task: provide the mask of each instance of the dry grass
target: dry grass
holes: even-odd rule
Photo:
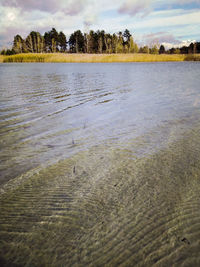
[[[4,56],[2,55],[0,55],[0,63],[2,63],[4,58]]]
[[[188,54],[190,55],[186,55],[185,58],[186,61],[200,61],[200,54]]]
[[[71,63],[75,62],[80,63],[89,63],[124,62],[151,62],[174,61],[183,61],[187,58],[186,57],[185,55],[168,55],[164,54],[164,55],[141,54],[69,54],[54,53],[50,54],[21,54],[9,56],[4,56],[3,58],[3,62],[52,62],[59,63],[57,62],[64,63]]]

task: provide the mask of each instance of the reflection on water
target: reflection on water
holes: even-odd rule
[[[87,266],[133,266],[137,265],[142,266],[168,266],[173,265],[198,266],[200,262],[199,254],[200,246],[199,208],[200,204],[199,180],[200,168],[200,120],[199,63],[191,62],[178,63],[90,64],[0,64],[0,147],[1,151],[0,180],[1,188],[0,237],[3,243],[0,253],[0,261],[7,266],[12,263],[17,265],[44,266],[70,266],[74,265]]]
[[[26,64],[0,65],[0,83],[1,97],[0,108],[1,160],[1,178],[0,183],[4,183],[8,180],[20,175],[30,169],[59,159],[68,157],[77,152],[105,142],[110,146],[117,145],[126,145],[131,138],[136,138],[155,130],[159,137],[162,130],[162,141],[151,144],[153,150],[157,146],[162,145],[166,138],[169,138],[169,129],[178,130],[188,126],[196,120],[198,116],[200,94],[199,89],[199,72],[197,63],[167,63],[147,64],[132,64]],[[73,140],[76,145],[71,145]]]

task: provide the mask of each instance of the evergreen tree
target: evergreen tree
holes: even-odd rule
[[[67,42],[65,34],[61,31],[58,36],[58,44],[60,48],[61,53],[62,52],[65,52],[67,47]]]
[[[26,41],[26,45],[28,52],[35,53],[40,53],[44,52],[45,45],[45,41],[43,36],[38,32],[33,31],[27,36]]]
[[[169,53],[171,54],[175,54],[176,49],[175,48],[171,48],[170,50],[169,48]]]
[[[57,52],[58,50],[58,46],[59,42],[58,33],[55,28],[52,28],[51,32],[50,33],[51,38],[52,42],[52,46],[51,49],[53,53]]]
[[[89,35],[86,33],[84,33],[84,53],[88,53],[89,47]]]
[[[186,46],[184,46],[180,48],[180,53],[183,54],[188,54],[189,52],[189,48]],[[175,52],[175,48],[171,48],[174,49]],[[170,50],[171,50],[171,49],[170,48]]]
[[[131,41],[130,40],[131,35],[129,30],[127,29],[126,29],[123,34],[123,37],[126,39],[123,41],[127,42]]]
[[[27,37],[25,41],[19,35],[15,36],[13,44],[13,52],[15,53],[32,52],[30,53],[55,52],[65,52],[67,49],[67,42],[69,45],[69,51],[73,53],[126,53],[130,52],[133,53],[138,52],[138,48],[136,43],[134,41],[132,36],[127,28],[124,33],[120,32],[117,34],[113,34],[107,33],[103,30],[99,30],[95,32],[92,30],[88,33],[83,33],[79,30],[78,30],[71,34],[68,43],[65,35],[62,31],[58,33],[54,27],[49,31],[44,33],[43,37],[39,32],[32,31]]]
[[[45,44],[45,51],[47,52],[51,52],[52,50],[51,49],[52,43],[51,39],[50,32],[45,32],[44,36]]]
[[[28,52],[34,53],[34,43],[33,45],[34,41],[33,38],[31,37],[34,37],[30,34],[29,34],[26,39],[26,44]]]
[[[118,38],[116,34],[113,34],[112,37],[112,53],[117,53],[117,50]]]
[[[200,53],[200,42],[196,42],[196,53]]]
[[[130,51],[130,41],[131,35],[128,29],[126,29],[123,34],[124,40],[123,44],[124,48],[124,52],[127,53],[131,52]]]
[[[197,47],[196,43],[191,43],[188,48],[188,53],[193,54],[195,54],[197,51]]]
[[[16,35],[14,38],[12,50],[17,54],[18,53],[23,53],[27,52],[27,50],[25,42],[21,36],[20,35]]]
[[[102,35],[99,34],[98,39],[98,51],[101,55],[103,52],[103,39]]]
[[[84,52],[84,37],[81,31],[79,30],[71,34],[70,39],[69,37],[69,41],[70,51],[73,53],[79,53]]]
[[[101,54],[105,51],[106,48],[105,45],[105,31],[101,30],[103,31],[99,31],[99,29],[96,33],[95,40],[96,38],[97,52]]]
[[[44,36],[45,44],[45,48],[46,52],[54,52],[52,53],[59,51],[58,47],[59,45],[59,35],[55,28],[52,28],[52,30],[48,32],[45,32]]]
[[[118,39],[116,48],[116,52],[119,53],[123,53],[123,44],[124,42],[122,32],[119,32],[118,35]]]
[[[106,49],[106,53],[110,53],[108,54],[112,53],[112,36],[109,34],[105,34],[105,41]]]
[[[88,53],[94,53],[95,43],[95,39],[94,32],[95,31],[91,30],[87,37],[88,43]],[[98,45],[97,46],[98,48]]]
[[[7,50],[3,49],[0,54],[3,55],[12,55],[16,54],[14,50],[13,49],[9,50],[11,49],[5,49]]]
[[[159,49],[159,54],[164,54],[165,53],[165,49],[164,45],[161,45]]]

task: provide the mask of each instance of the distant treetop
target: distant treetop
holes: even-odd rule
[[[97,30],[96,32],[92,30],[88,33],[83,33],[79,30],[75,31],[70,35],[68,41],[64,32],[58,32],[54,27],[50,31],[46,32],[42,35],[38,32],[32,31],[24,40],[18,33],[14,38],[13,43],[12,50],[2,50],[0,54],[7,55],[23,53],[53,53],[57,52],[66,53],[102,53],[141,53],[162,54],[166,53],[170,54],[179,53],[185,54],[192,53],[200,53],[200,42],[195,43],[191,43],[188,47],[184,46],[180,48],[172,48],[168,50],[165,50],[165,46],[161,44],[159,48],[156,44],[151,47],[145,46],[139,48],[129,30],[127,29],[123,32],[119,31],[118,33],[111,34],[107,33],[103,30]]]

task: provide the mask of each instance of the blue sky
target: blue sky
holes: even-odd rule
[[[14,35],[19,34],[24,38],[33,30],[38,31],[42,34],[54,27],[59,31],[63,31],[69,38],[70,33],[78,29],[85,31],[101,29],[111,33],[122,31],[128,28],[133,35],[136,42],[140,45],[145,45],[164,44],[166,47],[186,45],[193,41],[200,41],[200,0],[167,0],[169,1],[160,0],[70,0],[0,0],[0,47],[7,47],[12,44]]]

